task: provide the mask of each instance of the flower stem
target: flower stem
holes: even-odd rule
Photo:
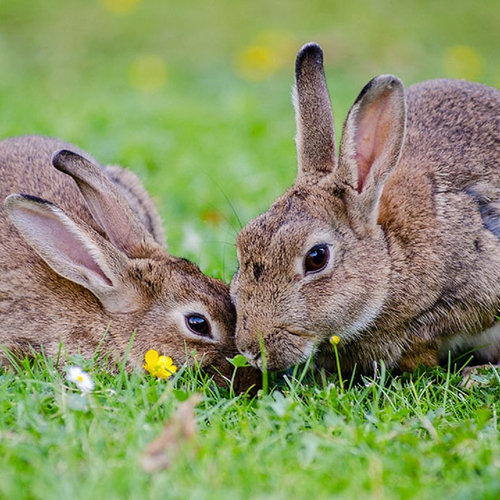
[[[336,343],[332,343],[334,348],[336,361],[338,374],[340,389],[341,394],[344,394],[344,381],[342,377],[340,364],[339,361],[339,356],[337,347]]]

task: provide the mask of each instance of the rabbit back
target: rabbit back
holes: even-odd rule
[[[55,152],[62,149],[71,149],[96,165],[100,166],[98,162],[90,155],[81,149],[57,139],[41,136],[21,136],[0,141],[0,197],[2,201],[9,195],[13,193],[21,193],[40,196],[57,204],[63,209],[76,215],[98,232],[102,232],[94,220],[83,198],[74,181],[68,176],[54,168],[52,164],[52,158]],[[8,226],[12,226],[6,219],[5,210],[0,210],[0,221],[2,231]]]
[[[476,182],[485,182],[500,186],[500,90],[480,84],[466,81],[441,79],[423,82],[410,86],[406,92],[407,110],[407,125],[402,157],[398,166],[384,188],[387,193],[391,192],[390,186],[397,178],[398,171],[410,171],[419,166],[436,176],[435,185],[442,189],[462,190]]]
[[[436,363],[436,353],[445,362],[451,345],[454,350],[479,347],[476,341],[483,330],[488,329],[491,349],[476,353],[489,361],[491,352],[497,353],[500,337],[497,328],[493,326],[500,303],[500,182],[500,92],[496,89],[465,81],[435,80],[410,86],[407,92],[408,115],[404,146],[399,164],[386,183],[381,197],[378,222],[384,229],[393,262],[391,295],[386,305],[386,312],[378,323],[376,345],[390,344],[391,331],[398,331],[393,346],[414,345],[399,362],[400,368],[409,370],[418,362]],[[451,342],[458,332],[464,341]]]
[[[0,345],[14,352],[25,353],[31,349],[39,350],[42,345],[46,353],[56,354],[61,340],[69,346],[75,346],[84,354],[91,355],[105,331],[107,324],[101,308],[95,297],[86,289],[58,275],[38,256],[19,233],[9,219],[2,202],[0,206],[0,253],[1,257],[0,272]],[[105,235],[93,218],[74,180],[54,168],[51,160],[55,151],[69,147],[94,163],[99,165],[89,154],[60,140],[39,136],[24,136],[0,141],[0,197],[2,201],[11,193],[21,193],[35,196],[40,195],[78,217],[97,232]],[[74,322],[75,310],[81,311],[85,316],[84,320]]]

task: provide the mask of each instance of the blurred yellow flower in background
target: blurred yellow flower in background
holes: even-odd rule
[[[142,0],[100,0],[105,9],[113,13],[118,14],[127,14],[133,12],[138,6]]]
[[[470,47],[465,45],[457,45],[448,48],[444,55],[444,66],[447,76],[457,79],[464,79],[473,81],[478,80],[482,72],[483,66],[483,60],[481,56],[477,51]]]
[[[273,50],[267,47],[255,45],[244,48],[238,55],[236,62],[236,67],[239,75],[248,80],[267,80],[279,67]]]
[[[167,76],[166,64],[163,58],[158,55],[152,54],[146,54],[137,58],[131,65],[129,69],[129,79],[132,86],[137,89],[144,92],[155,92],[163,86],[166,80]]]
[[[292,34],[282,31],[268,31],[258,34],[254,39],[252,44],[239,51],[235,58],[234,64],[236,70],[241,77],[247,80],[267,80],[280,69],[288,66],[293,61],[295,49],[295,40]]]

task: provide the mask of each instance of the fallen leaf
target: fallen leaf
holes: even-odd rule
[[[168,468],[181,448],[191,441],[196,436],[197,432],[194,409],[202,399],[201,394],[194,394],[185,401],[181,403],[170,419],[165,425],[162,433],[146,447],[141,460],[141,466],[146,472],[151,473]]]

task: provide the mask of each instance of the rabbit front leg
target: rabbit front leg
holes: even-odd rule
[[[427,335],[418,335],[416,340],[413,341],[409,347],[403,354],[397,363],[398,367],[401,371],[410,373],[415,370],[418,366],[422,365],[428,367],[438,366],[439,361],[439,357],[441,342],[439,339],[429,339]]]
[[[415,344],[412,349],[404,354],[398,364],[401,371],[410,373],[416,368],[421,365],[428,367],[436,366],[439,362],[440,344],[439,340],[434,340]],[[500,368],[499,358],[494,362],[473,366],[466,366],[460,373],[462,380],[459,387],[469,390],[475,385],[486,385],[478,380],[474,376],[481,375],[484,370]],[[441,359],[441,365],[447,361]]]

